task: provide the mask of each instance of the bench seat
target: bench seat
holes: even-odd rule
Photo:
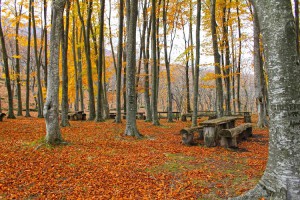
[[[247,138],[252,136],[252,124],[250,123],[245,123],[230,129],[223,129],[218,132],[219,137],[221,138],[220,143],[221,146],[228,148],[228,147],[232,147],[236,148],[238,147],[237,142],[240,140],[247,139]]]

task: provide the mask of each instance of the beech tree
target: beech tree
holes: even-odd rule
[[[1,5],[0,8],[0,37],[2,49],[2,58],[4,63],[5,79],[7,89],[8,97],[8,116],[6,117],[14,119],[15,117],[13,109],[13,98],[11,86],[11,82],[9,70],[8,58],[5,41],[5,37],[3,31],[2,24],[1,9]],[[0,1],[0,6],[1,4],[1,0]]]
[[[59,107],[59,99],[58,95],[59,89],[59,70],[60,40],[63,29],[63,17],[64,7],[67,0],[54,0],[52,3],[52,23],[50,37],[50,62],[48,68],[48,84],[46,102],[44,106],[44,115],[46,123],[46,135],[45,142],[51,144],[58,144],[63,143],[63,141],[60,130],[58,117],[59,113],[58,111]]]
[[[211,14],[211,31],[213,44],[214,60],[215,65],[216,83],[216,106],[217,116],[219,117],[223,116],[223,96],[222,81],[221,76],[220,59],[220,55],[218,49],[218,44],[217,33],[216,29],[217,27],[215,15],[216,9],[216,0],[211,0],[210,10]]]
[[[126,0],[127,14],[127,38],[126,53],[127,57],[126,76],[126,92],[127,96],[126,103],[126,108],[127,112],[126,117],[126,126],[125,135],[132,136],[139,138],[142,136],[139,132],[136,125],[136,114],[137,110],[136,95],[136,90],[135,86],[136,80],[136,29],[137,22],[138,6],[138,0]]]
[[[253,0],[254,6],[258,16],[264,47],[269,80],[270,122],[269,156],[267,166],[263,176],[255,188],[243,195],[234,199],[257,199],[263,197],[270,199],[299,199],[300,195],[300,145],[299,147],[300,137],[299,131],[300,127],[300,90],[299,83],[300,69],[299,56],[297,55],[296,34],[291,2],[290,0]]]

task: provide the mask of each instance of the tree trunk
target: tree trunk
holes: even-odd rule
[[[7,118],[15,119],[16,118],[14,114],[13,107],[13,96],[11,86],[11,82],[9,68],[7,51],[6,47],[5,40],[2,27],[1,6],[0,7],[0,37],[2,49],[2,57],[4,64],[5,77],[5,81],[7,89],[8,99],[8,113]],[[0,4],[1,4],[1,0],[0,0]]]
[[[124,14],[124,0],[119,0],[120,5],[119,6],[119,27],[118,40],[117,59],[117,75],[116,98],[116,107],[117,111],[116,120],[115,118],[116,123],[121,123],[121,82],[122,64],[123,45],[123,32]]]
[[[295,15],[296,31],[296,35],[297,51],[299,57],[300,55],[300,50],[299,35],[299,0],[294,0],[295,8]]]
[[[73,14],[72,19],[72,26],[73,24],[72,31],[72,51],[73,55],[74,69],[75,89],[75,103],[74,108],[75,106],[75,111],[79,111],[79,92],[78,75],[78,69],[77,56],[76,49],[77,42],[76,44],[77,32],[77,27],[75,21],[75,17]]]
[[[46,102],[44,108],[44,113],[46,124],[46,143],[53,144],[59,144],[63,142],[60,130],[58,118],[59,112],[58,114],[59,102],[58,96],[59,88],[59,59],[60,51],[59,53],[60,47],[59,49],[60,43],[60,36],[62,35],[63,27],[63,13],[66,0],[54,0],[52,4],[52,23],[50,37],[51,37],[50,44],[50,64],[48,70],[48,85]]]
[[[29,117],[30,117],[30,97],[29,99],[30,91],[30,57],[30,52],[31,32],[31,22],[32,12],[31,8],[32,0],[29,0],[29,4],[28,21],[28,30],[27,47],[27,55],[26,72],[26,115],[24,116]]]
[[[126,88],[127,98],[126,105],[127,109],[126,118],[126,126],[125,135],[132,136],[139,138],[142,136],[139,132],[136,125],[136,114],[137,110],[136,95],[135,81],[136,65],[136,27],[137,23],[138,5],[138,0],[126,0],[127,12],[127,25],[128,29],[127,36],[127,44],[126,48],[127,54],[126,80]]]
[[[47,0],[44,0],[44,40],[45,38],[44,43],[44,63],[43,67],[44,73],[44,78],[45,86],[47,89],[47,75],[48,59],[48,36],[47,25],[48,27],[47,20]]]
[[[103,79],[102,75],[104,74],[102,72],[104,64],[104,55],[103,57],[104,51],[103,45],[104,41],[104,16],[105,4],[105,0],[101,0],[100,17],[99,15],[100,27],[99,41],[98,66],[98,85],[97,104],[97,109],[96,122],[100,122],[104,121],[103,114],[103,85],[102,83]]]
[[[62,49],[62,91],[61,110],[61,126],[64,127],[70,126],[70,124],[68,118],[69,105],[68,102],[68,61],[68,45],[69,25],[69,18],[70,8],[71,4],[69,0],[66,0],[66,12],[65,27],[62,31],[62,37],[61,41]],[[62,21],[62,25],[63,23],[65,21]]]
[[[241,108],[240,91],[240,76],[241,78],[240,74],[241,70],[240,71],[241,66],[241,62],[242,48],[242,44],[241,35],[242,37],[241,30],[241,26],[239,6],[238,3],[236,9],[237,14],[238,24],[238,31],[239,47],[238,55],[237,70],[237,98],[238,112],[241,112]],[[238,0],[236,0],[237,4],[238,2]]]
[[[89,43],[90,37],[91,17],[92,14],[93,2],[92,0],[88,2],[88,12],[87,21],[86,25],[85,25],[83,17],[81,13],[79,4],[79,0],[76,0],[78,12],[79,17],[81,22],[83,34],[84,41],[85,47],[86,60],[87,68],[88,85],[89,101],[89,120],[94,120],[95,118],[95,104],[94,89],[92,75],[92,68],[90,46],[90,41]]]
[[[198,99],[199,81],[199,77],[200,59],[200,35],[201,17],[201,0],[197,0],[197,12],[196,31],[196,60],[195,64],[193,84],[194,88],[193,103],[193,108],[192,123],[192,127],[198,126],[197,125],[198,107]]]
[[[216,82],[216,106],[217,116],[219,117],[223,116],[223,96],[222,81],[221,76],[220,59],[220,55],[218,51],[218,43],[216,30],[217,26],[215,16],[216,0],[211,0],[211,24],[211,31],[213,43],[214,58],[215,66]]]
[[[299,199],[300,195],[300,168],[295,166],[300,166],[300,147],[299,145],[300,137],[299,133],[300,125],[299,115],[300,111],[300,96],[299,83],[300,69],[299,58],[297,54],[296,37],[294,18],[292,14],[292,8],[291,1],[287,0],[254,0],[254,6],[257,13],[262,33],[269,79],[270,117],[270,129],[269,156],[267,166],[263,176],[256,187],[244,195],[235,199],[257,199],[263,197],[270,199]]]
[[[40,68],[41,70],[41,65],[39,61],[38,51],[37,36],[36,25],[34,13],[34,6],[32,3],[32,17],[31,17],[33,26],[34,44],[35,63],[36,64],[37,72],[37,77],[38,95],[38,116],[39,118],[43,118],[43,109],[44,101],[42,89],[41,80],[41,73]],[[34,0],[32,1],[34,4]]]
[[[17,85],[17,97],[18,101],[17,106],[18,104],[17,111],[17,116],[22,116],[22,106],[21,89],[21,82],[20,75],[21,77],[20,66],[20,60],[19,39],[19,35],[20,19],[19,19],[16,24],[15,31],[16,35],[15,36],[15,40],[16,56],[17,54],[16,61],[16,67],[17,79],[16,77]],[[15,4],[15,13],[17,17],[21,17],[22,10],[23,4],[20,5],[19,11],[17,11],[16,5],[16,1]]]
[[[254,65],[255,85],[255,90],[256,102],[258,114],[258,119],[257,126],[260,128],[267,127],[268,123],[266,113],[266,98],[264,89],[265,81],[264,75],[263,72],[263,64],[260,47],[260,33],[259,24],[256,11],[254,9],[254,14],[253,12],[254,18],[253,24],[254,26],[254,32],[253,30],[254,37]]]
[[[228,35],[228,22],[227,24],[230,14],[230,8],[227,8],[227,2],[225,0],[223,11],[223,47],[225,50],[225,62],[223,68],[224,66],[223,72],[224,70],[224,79],[226,91],[226,98],[225,102],[226,110],[226,115],[231,115],[231,99],[230,80],[230,69],[231,65],[230,60],[230,49]],[[227,10],[227,9],[228,9],[228,13]]]
[[[159,125],[158,115],[157,110],[158,100],[157,96],[158,92],[157,93],[158,87],[158,72],[157,59],[156,34],[157,34],[156,27],[156,1],[154,0],[152,0],[152,8],[151,12],[152,22],[152,35],[151,39],[152,49],[152,74],[152,90],[151,94],[152,112],[152,121],[153,125]]]
[[[167,116],[167,120],[168,122],[172,122],[173,121],[172,112],[172,101],[171,84],[170,65],[168,55],[167,46],[167,11],[169,2],[168,0],[166,5],[166,0],[163,0],[163,26],[164,44],[164,51],[165,63],[167,75],[167,82],[168,100],[168,105],[167,107],[168,111]]]
[[[146,121],[148,121],[148,122],[152,121],[152,114],[150,97],[149,86],[149,68],[150,52],[149,48],[150,44],[151,28],[152,19],[150,17],[149,23],[147,37],[147,42],[144,54],[144,63],[145,81],[144,85],[145,91],[144,96],[145,100],[146,112]]]

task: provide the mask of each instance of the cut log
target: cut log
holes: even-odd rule
[[[250,123],[244,123],[246,124],[242,124],[234,128],[228,129],[224,129],[220,131],[218,132],[220,133],[218,133],[220,137],[235,137],[237,136],[247,129],[251,127],[252,129],[252,124]]]
[[[203,126],[198,126],[196,127],[189,128],[185,128],[181,130],[180,129],[180,133],[182,136],[182,143],[189,146],[190,145],[192,145],[194,140],[194,132],[198,132],[199,134],[198,140],[199,139],[203,139]]]

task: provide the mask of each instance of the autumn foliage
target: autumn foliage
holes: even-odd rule
[[[114,124],[111,120],[103,123],[87,122],[71,122],[72,127],[62,128],[63,137],[71,144],[64,146],[54,147],[48,146],[39,146],[45,134],[45,123],[43,119],[21,117],[17,120],[5,119],[0,125],[0,198],[5,199],[120,199],[221,199],[238,195],[254,187],[260,178],[264,170],[267,158],[268,140],[268,130],[254,129],[254,137],[242,142],[236,150],[225,149],[221,147],[211,148],[205,148],[200,140],[197,145],[189,147],[182,145],[179,130],[191,124],[179,121],[171,123],[161,120],[162,125],[157,127],[142,121],[138,121],[138,128],[145,137],[140,140],[123,136],[125,124]]]

